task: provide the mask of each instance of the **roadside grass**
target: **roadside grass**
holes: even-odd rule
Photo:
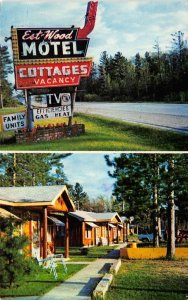
[[[19,150],[26,151],[186,151],[188,148],[188,135],[153,128],[124,122],[93,115],[80,114],[76,114],[74,118],[74,122],[85,124],[86,132],[84,135],[78,137],[64,138],[56,141],[21,144],[16,144],[13,140],[14,133],[6,132],[2,132],[0,136],[0,140],[6,144],[1,144],[1,150],[10,150],[15,151]],[[62,119],[50,119],[52,120],[39,121],[35,122],[35,125],[39,124],[42,125],[62,123]],[[68,120],[63,119],[63,123]]]
[[[85,261],[87,262],[96,260],[97,258],[101,258],[105,256],[109,251],[114,249],[118,246],[114,245],[112,246],[97,246],[85,248],[86,249],[85,253],[87,254],[83,254],[81,247],[70,247],[70,262],[78,262]],[[57,248],[56,250],[56,254],[64,253],[64,249],[63,247],[61,248]]]
[[[108,300],[120,299],[143,300],[164,300],[185,300],[188,295],[188,276],[187,272],[188,264],[188,260],[175,260],[171,261],[163,260],[123,260],[122,265],[118,273],[114,278],[113,282],[109,290],[106,295],[105,299]]]
[[[63,282],[76,273],[86,266],[87,265],[78,264],[70,265],[72,264],[67,264],[67,268],[68,270],[66,274],[62,265],[63,264],[58,264],[57,267],[58,278],[56,281],[52,273],[50,273],[49,269],[43,269],[41,268],[39,272],[33,276],[26,276],[19,285],[12,288],[1,288],[0,291],[0,295],[1,297],[10,296],[15,296],[13,297],[20,296],[24,297],[29,296],[40,296],[44,294],[56,286]]]
[[[20,106],[10,107],[5,107],[2,109],[0,109],[0,115],[9,114],[10,114],[18,112],[26,111],[26,109],[24,105],[18,105]]]

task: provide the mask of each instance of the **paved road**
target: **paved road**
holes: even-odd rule
[[[94,114],[112,118],[133,123],[137,123],[160,128],[162,129],[181,132],[188,134],[188,104],[173,104],[151,103],[100,103],[94,102],[92,103],[76,102],[75,107],[75,112],[80,112],[90,114]]]

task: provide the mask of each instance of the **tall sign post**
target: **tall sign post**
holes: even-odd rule
[[[86,56],[89,43],[89,40],[88,36],[93,29],[95,24],[98,2],[96,1],[90,1],[88,4],[86,13],[85,24],[83,28],[77,28],[73,26],[69,28],[16,28],[12,27],[11,30],[14,64],[16,89],[21,90],[25,90],[26,101],[27,105],[27,115],[28,123],[27,127],[28,131],[31,131],[33,126],[33,120],[38,117],[39,118],[40,113],[32,110],[32,91],[35,94],[38,89],[51,89],[55,95],[55,89],[59,89],[65,87],[73,87],[74,91],[71,98],[71,113],[68,108],[65,109],[67,113],[61,114],[62,117],[69,117],[69,126],[72,126],[72,121],[74,110],[74,104],[76,96],[77,88],[80,83],[80,79],[89,76],[92,68],[92,58],[87,58]],[[46,114],[41,111],[41,117],[45,114],[47,119],[49,115],[52,115],[47,108],[50,107],[49,100],[47,103]],[[58,99],[59,95],[55,98]]]

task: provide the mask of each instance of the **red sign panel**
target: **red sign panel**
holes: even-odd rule
[[[84,60],[80,61],[76,61],[57,63],[38,64],[26,65],[15,65],[16,83],[16,88],[19,89],[44,88],[53,87],[71,86],[75,86],[79,85],[81,77],[88,77],[90,74],[92,66],[92,60]]]

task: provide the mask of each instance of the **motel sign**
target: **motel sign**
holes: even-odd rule
[[[88,36],[93,29],[95,25],[98,1],[91,1],[88,3],[84,27],[79,29],[74,26],[67,28],[18,28],[11,27],[11,33],[16,89],[21,90],[25,90],[25,95],[27,106],[27,118],[28,130],[31,131],[33,127],[33,120],[47,119],[61,117],[69,117],[69,126],[72,122],[73,110],[77,87],[80,83],[81,78],[89,77],[92,67],[92,58],[86,57],[89,41]],[[37,95],[36,89],[50,89],[54,89],[51,96],[47,96],[48,101],[40,107],[38,105],[41,101],[35,101],[37,108],[32,107],[32,100],[31,89]],[[61,95],[55,95],[55,89],[59,89],[62,87],[74,87],[74,92],[70,103],[66,106],[61,100]],[[43,94],[43,99],[46,97]]]

